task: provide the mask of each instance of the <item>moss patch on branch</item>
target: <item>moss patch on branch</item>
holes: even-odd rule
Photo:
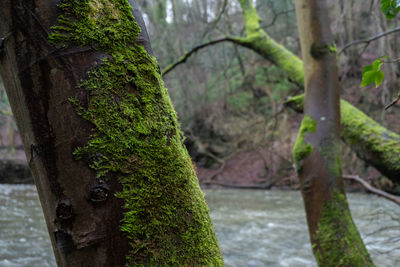
[[[305,142],[305,137],[307,133],[311,133],[316,131],[317,124],[315,120],[310,116],[309,115],[305,115],[303,119],[301,124],[296,142],[293,149],[293,156],[297,171],[301,171],[301,162],[312,153],[314,148],[311,144]]]
[[[359,158],[372,165],[394,182],[400,183],[400,135],[385,128],[373,120],[361,111],[356,108],[346,101],[341,99],[341,136],[344,140],[357,154]],[[303,94],[288,99],[284,104],[298,112],[303,112],[304,94]]]
[[[192,163],[183,143],[182,136],[172,104],[161,79],[157,62],[136,42],[141,30],[131,13],[132,9],[127,0],[66,0],[58,4],[63,13],[59,18],[59,26],[54,26],[50,38],[51,43],[59,47],[88,47],[103,52],[107,55],[98,66],[89,71],[79,86],[81,90],[86,90],[89,96],[89,104],[83,104],[76,98],[70,99],[79,115],[94,125],[93,133],[85,146],[77,148],[74,153],[77,159],[86,160],[91,168],[97,172],[97,179],[107,182],[110,172],[117,175],[124,189],[115,196],[124,199],[125,212],[121,227],[130,239],[131,250],[127,258],[127,266],[156,265],[168,266],[183,265],[219,266],[224,265],[222,259],[203,194],[200,189]]]
[[[318,266],[331,267],[343,266],[365,267],[374,265],[365,247],[353,221],[350,213],[345,195],[337,191],[335,191],[331,200],[325,203],[318,224],[318,229],[313,237],[316,243],[315,249],[316,253],[315,254]]]
[[[303,62],[296,55],[274,40],[261,28],[260,23],[261,20],[251,0],[239,0],[243,12],[246,29],[246,38],[237,38],[237,42],[246,47],[255,51],[268,60],[284,69],[287,73],[290,80],[296,83],[300,86],[303,86],[304,82]]]

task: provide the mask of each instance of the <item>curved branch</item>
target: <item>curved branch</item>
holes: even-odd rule
[[[293,9],[291,9],[279,12],[274,14],[274,16],[271,22],[267,25],[263,26],[263,28],[268,28],[274,25],[279,16],[287,14],[295,11],[294,7]]]
[[[185,52],[185,53],[179,60],[174,63],[171,64],[165,68],[162,72],[162,76],[164,76],[174,69],[176,67],[181,64],[185,63],[188,58],[195,53],[204,48],[223,42],[231,42],[236,44],[240,44],[240,42],[237,38],[231,37],[224,37],[224,38],[213,40],[203,44],[193,47],[189,52]]]
[[[378,189],[372,186],[367,182],[358,176],[352,175],[343,175],[343,177],[344,179],[353,180],[359,183],[368,191],[372,193],[387,199],[397,204],[398,205],[400,205],[400,198],[398,197],[381,190]]]
[[[356,45],[363,43],[367,46],[372,42],[388,35],[392,34],[392,33],[400,31],[400,27],[397,27],[393,29],[376,35],[366,39],[356,40],[351,42],[347,44],[342,48],[341,49],[338,54],[341,54],[345,50],[350,47]]]

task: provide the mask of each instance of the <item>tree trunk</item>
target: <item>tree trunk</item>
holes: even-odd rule
[[[23,141],[28,161],[36,183],[58,266],[214,265],[219,267],[223,263],[207,208],[191,161],[183,144],[182,135],[169,97],[161,79],[157,63],[151,56],[151,48],[140,14],[132,0],[67,0],[63,1],[27,0],[1,0],[0,5],[0,36],[5,38],[0,52],[0,70]]]
[[[351,217],[345,195],[341,170],[340,114],[339,105],[339,87],[336,62],[336,48],[330,31],[326,0],[296,0],[296,11],[304,63],[305,83],[305,91],[304,116],[293,152],[305,206],[310,236],[316,258],[319,266],[374,266]]]
[[[356,151],[357,155],[363,160],[372,165],[383,174],[393,181],[399,182],[400,172],[400,135],[387,130],[348,102],[342,102],[341,112],[342,114],[342,137],[346,144]],[[251,2],[247,0],[239,0],[244,16],[247,36],[243,38],[230,38],[236,43],[251,49],[273,63],[285,70],[288,75],[289,79],[301,86],[304,84],[303,62],[295,55],[270,37],[265,31],[261,29],[259,22],[261,20]]]

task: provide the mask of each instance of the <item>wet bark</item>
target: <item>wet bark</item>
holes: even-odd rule
[[[301,189],[305,207],[310,237],[319,266],[372,266],[373,264],[358,233],[350,214],[345,196],[341,168],[340,116],[339,95],[339,87],[336,62],[336,49],[329,26],[329,19],[326,2],[321,0],[296,0],[296,12],[304,62],[305,88],[304,117],[298,138],[293,151],[300,182]]]
[[[154,173],[154,178],[137,175],[141,169],[130,161],[140,160],[140,156],[130,155],[128,168],[123,170],[117,169],[109,171],[106,179],[98,179],[99,173],[93,166],[103,156],[94,151],[92,157],[76,158],[73,154],[80,147],[85,147],[95,134],[103,134],[95,123],[77,112],[77,106],[70,102],[74,98],[82,108],[90,107],[96,95],[81,87],[82,80],[87,79],[90,71],[100,69],[105,61],[114,62],[113,56],[100,47],[85,45],[54,46],[49,43],[51,27],[59,24],[58,18],[62,11],[57,6],[60,1],[30,0],[1,0],[0,5],[0,16],[2,20],[0,27],[0,71],[21,136],[29,165],[37,187],[58,266],[119,266],[152,263],[168,264],[168,260],[174,260],[175,264],[186,264],[192,260],[196,264],[206,263],[223,264],[208,212],[190,159],[180,142],[180,133],[173,110],[165,89],[159,79],[156,72],[147,73],[148,85],[156,89],[155,96],[164,96],[156,99],[140,99],[140,95],[132,95],[132,84],[125,84],[124,90],[113,92],[115,118],[123,118],[122,109],[117,106],[125,98],[137,97],[137,110],[145,106],[155,112],[169,111],[165,122],[168,133],[158,149],[167,148],[174,156],[175,160],[159,160],[156,168],[147,167],[148,173]],[[159,233],[152,235],[136,235],[128,230],[121,231],[121,222],[129,209],[126,203],[134,204],[134,200],[114,196],[119,192],[124,192],[125,187],[148,191],[148,201],[143,211],[130,211],[141,218],[138,228],[150,227]],[[141,44],[151,55],[151,49],[141,17],[134,5],[133,13],[135,20],[142,28],[136,44],[128,43],[136,48]],[[106,6],[111,10],[111,16],[118,16],[125,11],[113,9],[117,4],[102,0],[93,2],[91,7],[100,9]],[[150,131],[137,135],[139,144],[144,144],[148,139],[155,138]],[[166,211],[175,224],[172,228],[157,216],[161,216]],[[149,55],[142,54],[141,64],[155,64]],[[154,242],[155,238],[164,239],[175,245],[167,247]],[[169,189],[161,192],[152,192],[148,189],[160,187]],[[85,1],[62,1],[72,5],[85,3]],[[130,131],[133,137],[137,129],[132,122]],[[132,252],[132,247],[138,244],[142,248]],[[126,137],[117,135],[112,140],[119,140]],[[180,179],[173,179],[177,172],[181,175]],[[125,1],[118,1],[118,5],[126,5]],[[115,147],[115,157],[121,157]],[[114,159],[112,155],[107,155],[111,163]],[[141,166],[147,166],[144,159]],[[122,63],[140,64],[126,61]],[[158,118],[160,114],[151,114]],[[113,132],[113,128],[106,131]],[[176,211],[171,213],[168,209]]]

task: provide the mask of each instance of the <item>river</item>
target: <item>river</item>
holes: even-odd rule
[[[223,254],[226,266],[288,266],[293,267],[316,266],[311,251],[300,192],[290,191],[232,190],[205,190],[207,201],[209,205],[213,221]],[[28,185],[0,185],[0,267],[51,267],[55,264],[42,212],[35,187]],[[400,260],[400,207],[388,201],[372,195],[358,194],[349,194],[348,198],[353,216],[376,266],[383,267],[392,267],[397,265]]]

